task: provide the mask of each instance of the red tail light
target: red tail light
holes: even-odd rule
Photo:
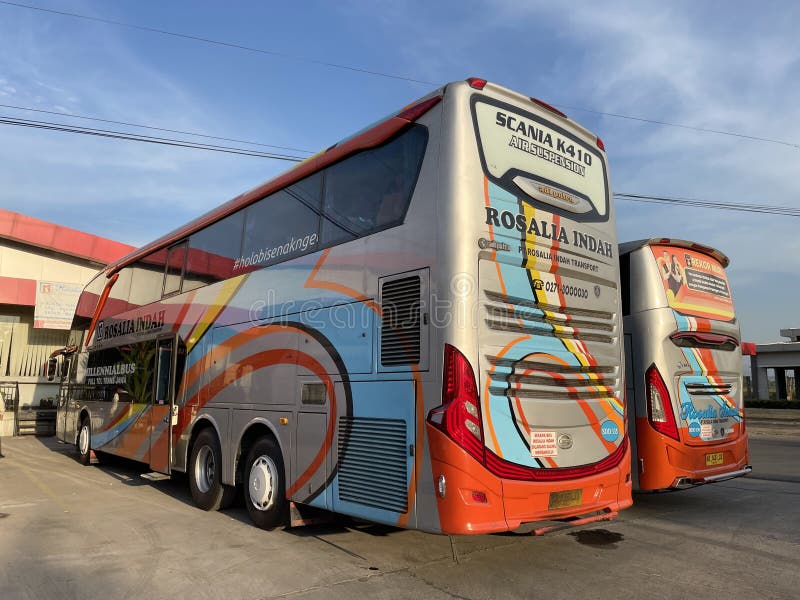
[[[598,148],[604,151],[605,151],[605,147],[604,143],[601,138],[597,137],[596,142]]]
[[[739,341],[735,337],[727,335],[707,332],[676,332],[671,335],[670,338],[676,346],[683,347],[703,348],[727,351],[732,351],[739,345]]]
[[[421,117],[442,100],[442,96],[435,96],[428,99],[407,107],[397,114],[397,117],[413,122]]]
[[[746,414],[744,399],[742,399],[741,410],[742,419],[741,426],[741,433],[743,436],[746,432]]]
[[[466,80],[469,85],[473,88],[479,90],[483,90],[488,80],[480,78],[473,77]]]
[[[523,466],[506,461],[487,449],[486,454],[486,466],[489,471],[503,478],[525,481],[560,481],[579,478],[597,474],[615,467],[622,461],[628,446],[628,438],[627,433],[618,448],[605,458],[598,462],[583,466],[540,469]]]
[[[678,429],[669,393],[661,375],[654,364],[646,372],[645,378],[648,418],[650,425],[657,431],[679,441]]]
[[[473,370],[468,360],[453,346],[446,343],[444,357],[442,405],[431,411],[427,420],[441,430],[480,462],[484,463],[484,448],[481,412],[477,388]]]
[[[536,104],[545,109],[555,114],[564,118],[567,118],[567,115],[561,111],[549,104],[535,98],[531,97],[530,99]]]

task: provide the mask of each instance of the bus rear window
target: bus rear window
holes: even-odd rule
[[[499,101],[475,94],[472,101],[472,113],[483,167],[487,177],[514,195],[525,197],[534,205],[538,204],[549,211],[563,214],[571,219],[581,221],[603,221],[608,219],[609,200],[605,159],[600,151],[566,130],[542,117]]]
[[[669,306],[681,314],[696,317],[728,321],[734,319],[734,310],[728,280],[723,266],[713,257],[690,249],[670,246],[652,245],[651,249],[660,275]]]

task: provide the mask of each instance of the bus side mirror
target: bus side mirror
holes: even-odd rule
[[[52,381],[55,377],[57,371],[58,361],[57,357],[52,357],[47,361],[46,372],[46,376],[48,381]]]

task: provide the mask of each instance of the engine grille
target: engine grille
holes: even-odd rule
[[[339,478],[339,499],[401,513],[408,512],[407,462],[408,458],[406,422],[402,420],[343,416],[339,420],[338,470]]]

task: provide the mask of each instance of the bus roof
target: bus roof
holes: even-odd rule
[[[594,134],[553,107],[541,101],[479,78],[470,78],[463,82],[452,82],[430,93],[392,115],[310,157],[278,176],[240,195],[165,235],[137,249],[106,267],[104,274],[108,277],[152,252],[165,248],[223,218],[340,160],[354,153],[380,145],[422,116],[442,100],[446,88],[454,84],[468,85],[478,90],[485,90],[516,98],[523,101],[532,101],[539,107],[568,122],[586,136],[597,140],[597,145],[604,151],[603,143]]]
[[[725,268],[729,265],[729,258],[722,252],[714,248],[685,240],[673,238],[651,238],[621,243],[619,246],[619,255],[621,256],[632,252],[646,246],[657,245],[679,247],[689,249],[703,253],[715,259]]]

